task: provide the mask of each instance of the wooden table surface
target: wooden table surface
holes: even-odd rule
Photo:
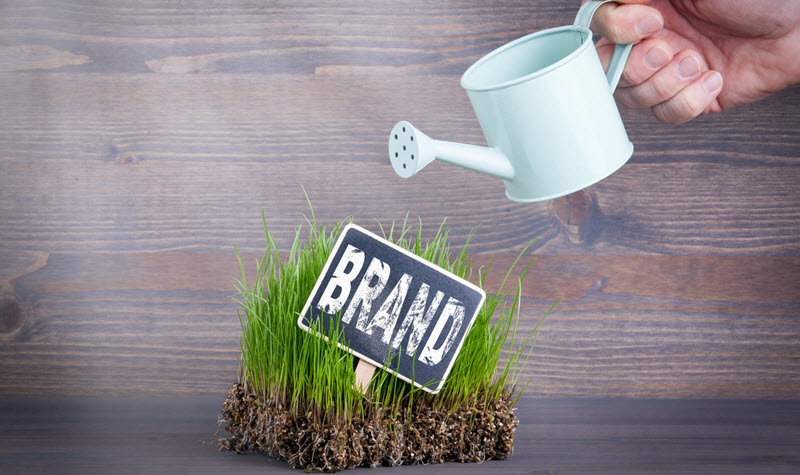
[[[456,248],[480,225],[469,252],[478,266],[492,262],[491,289],[527,242],[539,238],[525,255],[536,260],[523,287],[522,329],[529,329],[555,300],[562,300],[545,322],[525,375],[533,380],[521,404],[520,460],[545,461],[535,469],[645,469],[638,461],[657,460],[670,470],[687,461],[699,468],[728,469],[737,464],[797,464],[797,405],[800,391],[800,87],[795,86],[749,106],[675,126],[658,123],[647,111],[621,111],[636,153],[619,172],[584,191],[546,203],[524,204],[507,201],[501,181],[436,162],[408,181],[396,177],[386,157],[386,135],[396,121],[406,119],[436,139],[485,144],[459,77],[481,55],[525,33],[572,22],[580,1],[269,1],[108,2],[33,0],[0,3],[0,395],[3,399],[3,441],[0,458],[23,471],[30,454],[40,450],[66,470],[100,469],[114,457],[90,446],[111,437],[115,454],[132,463],[151,448],[164,466],[177,467],[205,449],[219,469],[244,465],[282,467],[261,459],[219,456],[212,448],[179,444],[210,440],[219,402],[236,376],[239,324],[231,297],[238,272],[233,243],[243,252],[250,271],[265,245],[260,213],[285,250],[307,211],[304,186],[320,224],[348,217],[376,232],[380,222],[421,218],[426,237],[446,218]],[[647,430],[625,414],[629,403],[649,414]],[[158,417],[175,413],[175,425],[167,429],[146,418],[151,409]],[[659,413],[679,414],[683,404],[703,420],[660,418]],[[100,433],[80,422],[97,405]],[[146,445],[126,455],[125,444],[135,438]],[[124,420],[117,437],[112,423],[120,412]],[[113,399],[152,395],[169,399]],[[543,426],[525,424],[544,416]]]
[[[519,404],[521,424],[516,432],[514,454],[505,460],[463,464],[453,463],[425,466],[403,466],[387,470],[393,473],[479,474],[630,473],[797,473],[800,469],[800,401],[772,401],[600,399],[582,398],[543,399],[525,398]],[[226,434],[218,428],[216,415],[223,398],[215,397],[126,398],[122,397],[64,397],[56,398],[0,398],[0,459],[4,473],[193,473],[303,473],[264,454],[239,454],[218,451],[217,440]]]

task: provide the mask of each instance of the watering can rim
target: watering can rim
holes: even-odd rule
[[[486,54],[470,66],[463,74],[460,81],[462,88],[471,92],[483,92],[507,88],[530,80],[546,74],[570,61],[588,47],[592,43],[593,33],[587,28],[577,25],[567,25],[551,28],[534,32],[507,43]],[[480,87],[469,85],[470,76],[485,63],[491,59],[509,49],[539,37],[559,33],[566,30],[577,31],[584,34],[581,45],[565,57],[545,67],[523,76],[493,85]]]

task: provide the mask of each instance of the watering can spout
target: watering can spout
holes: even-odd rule
[[[514,170],[508,157],[498,149],[473,145],[433,140],[406,121],[401,121],[394,126],[389,136],[389,152],[392,165],[397,174],[404,178],[409,178],[435,159],[490,175],[511,182],[514,178]]]

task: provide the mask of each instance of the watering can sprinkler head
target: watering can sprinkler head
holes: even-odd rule
[[[435,159],[493,176],[507,181],[514,180],[514,170],[509,159],[499,150],[492,148],[458,143],[433,140],[406,121],[401,121],[394,126],[389,137],[389,154],[392,165],[397,174],[405,179],[412,176]]]
[[[436,158],[436,148],[433,140],[406,121],[401,121],[394,126],[389,137],[389,154],[392,165],[396,173],[403,178],[408,178],[412,176]]]

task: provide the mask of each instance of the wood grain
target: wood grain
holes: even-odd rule
[[[533,377],[528,396],[607,396],[776,399],[800,397],[800,88],[796,86],[753,105],[676,127],[658,123],[645,111],[622,111],[636,153],[620,171],[585,191],[547,203],[519,204],[505,199],[502,182],[436,162],[408,181],[397,178],[386,160],[386,135],[396,121],[406,118],[435,138],[481,144],[485,141],[459,81],[460,74],[484,53],[527,32],[571,22],[579,2],[295,2],[60,2],[43,0],[0,4],[0,395],[222,395],[235,376],[239,325],[231,295],[238,270],[232,246],[235,242],[250,264],[264,248],[261,211],[282,249],[287,248],[308,207],[301,186],[306,188],[319,224],[348,217],[376,232],[380,222],[421,218],[426,237],[447,217],[456,248],[480,225],[469,251],[479,266],[493,262],[492,287],[524,246],[537,237],[527,254],[537,259],[524,285],[523,330],[530,328],[556,300],[563,299],[545,322],[526,375]]]
[[[524,318],[519,331],[528,331],[554,301],[562,299],[546,321],[525,376],[533,378],[527,396],[581,395],[674,397],[681,396],[791,398],[800,390],[796,348],[800,258],[779,256],[544,256],[537,257],[523,286]],[[38,394],[169,395],[223,393],[235,375],[238,331],[235,304],[230,300],[239,265],[231,253],[60,253],[50,254],[45,265],[13,281],[19,300],[28,306],[17,317],[21,323],[2,334],[0,387],[5,395],[31,390]],[[499,287],[503,269],[510,267],[515,256],[482,254],[474,257],[476,267],[494,262],[486,282],[491,289]],[[254,263],[257,255],[245,255],[244,261]]]

